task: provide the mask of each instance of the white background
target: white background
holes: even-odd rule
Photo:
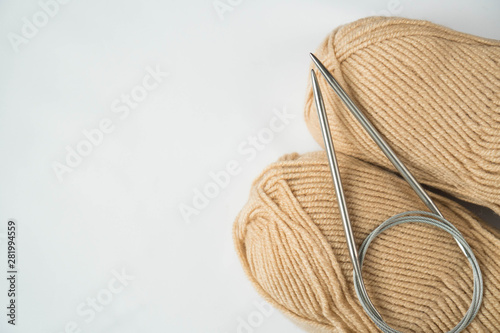
[[[59,6],[54,15],[40,25],[35,34],[16,47],[12,35],[22,36],[22,27],[42,10],[38,1],[0,1],[0,308],[1,332],[222,332],[302,332],[276,311],[269,315],[254,304],[261,300],[244,275],[233,249],[231,234],[233,220],[246,201],[252,180],[269,164],[285,153],[319,150],[306,129],[302,114],[309,66],[308,54],[337,26],[372,14],[395,15],[429,20],[468,33],[500,39],[499,1],[419,1],[415,0],[385,1],[232,1],[231,10],[218,14],[213,1],[181,1],[73,0]],[[5,227],[9,218],[18,222],[18,319],[15,329],[6,324],[5,307],[7,303]],[[230,160],[237,160],[241,171],[187,223],[179,211],[182,204],[191,206],[195,191],[211,181],[210,172],[222,171]],[[73,149],[85,138],[83,131],[97,128],[103,119],[110,119],[114,129],[69,173],[64,173],[60,182],[53,168],[54,162],[65,163],[68,146]],[[142,84],[148,68],[170,73],[127,117],[112,111],[112,103]],[[273,116],[273,108],[295,114],[295,118],[255,155],[244,155],[237,148],[266,127]],[[112,273],[124,271],[134,278],[116,294],[110,294],[108,285],[118,286]],[[98,310],[89,310],[88,300],[99,296],[107,304]],[[255,327],[237,328],[250,320]],[[79,329],[64,329],[73,322]]]

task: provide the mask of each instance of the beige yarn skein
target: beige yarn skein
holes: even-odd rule
[[[500,215],[500,42],[465,34],[425,21],[396,18],[372,17],[337,28],[320,46],[315,53],[387,140],[391,146],[420,182],[449,193],[463,200],[488,207]],[[333,137],[337,150],[392,170],[392,166],[324,80],[320,76],[319,81],[325,102]],[[323,144],[312,93],[309,85],[306,101],[305,118],[312,135],[318,143]]]
[[[352,269],[325,152],[316,152],[302,156],[290,155],[266,168],[253,184],[249,200],[237,218],[234,227],[234,238],[237,251],[246,274],[260,294],[269,302],[309,332],[376,332],[377,328],[364,312],[355,295],[352,278]],[[363,276],[372,301],[388,324],[401,331],[444,332],[454,327],[463,316],[470,303],[472,292],[472,274],[467,261],[450,235],[436,228],[418,224],[406,224],[389,229],[376,238],[368,251],[363,270]],[[344,154],[338,153],[347,202],[358,247],[371,230],[393,215],[408,210],[425,210],[424,206],[406,182],[392,173]],[[470,332],[492,332],[500,327],[500,241],[498,232],[482,224],[465,209],[456,203],[439,195],[431,194],[432,198],[449,221],[459,229],[472,247],[482,269],[485,287],[483,304],[476,318],[466,329]]]

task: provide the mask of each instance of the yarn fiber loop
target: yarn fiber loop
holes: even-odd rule
[[[481,271],[477,260],[471,248],[459,230],[452,224],[441,216],[433,213],[422,211],[410,211],[398,214],[388,219],[372,231],[364,240],[359,249],[359,260],[361,268],[365,257],[371,243],[375,238],[386,230],[397,225],[408,223],[424,223],[441,229],[451,234],[468,260],[472,268],[474,285],[472,300],[469,308],[464,316],[456,326],[447,333],[456,333],[460,332],[469,325],[477,314],[481,305],[483,296],[483,283]],[[358,276],[353,272],[353,278],[356,294],[363,308],[368,315],[381,330],[385,333],[402,333],[388,325],[382,318],[371,302],[368,295],[363,292],[362,282],[362,277]]]

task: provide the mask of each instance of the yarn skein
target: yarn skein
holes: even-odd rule
[[[270,166],[254,181],[248,202],[238,216],[234,225],[233,233],[236,249],[245,272],[254,286],[265,299],[309,332],[373,332],[377,330],[358,302],[353,286],[352,269],[325,152],[316,152],[300,156],[296,154],[288,155]],[[388,229],[374,240],[368,251],[363,268],[363,276],[372,301],[388,324],[401,331],[435,332],[449,330],[462,318],[470,302],[472,291],[472,274],[467,262],[449,234],[430,226],[410,223]],[[426,210],[424,206],[406,182],[391,172],[338,151],[338,156],[346,198],[353,225],[353,231],[359,246],[362,241],[372,230],[389,217],[406,210]],[[476,318],[467,328],[468,332],[494,331],[500,327],[500,243],[498,231],[478,222],[477,218],[460,205],[442,196],[431,193],[432,198],[447,219],[457,227],[473,249],[483,271],[484,285],[484,297],[483,304]]]
[[[463,200],[488,207],[500,215],[500,42],[462,33],[425,21],[398,18],[370,17],[338,28],[330,34],[314,53],[318,57],[385,138],[397,154],[420,182],[453,195]],[[324,80],[320,77],[319,82],[337,150],[392,170],[392,166]],[[319,144],[323,145],[320,129],[314,105],[312,90],[309,84],[306,98],[305,117],[309,130]]]

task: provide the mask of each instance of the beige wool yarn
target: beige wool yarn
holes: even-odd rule
[[[252,185],[249,201],[237,217],[233,231],[235,245],[244,270],[258,292],[269,302],[309,332],[376,332],[377,328],[363,310],[355,294],[352,277],[352,269],[325,151],[302,155],[288,155],[265,169]],[[472,273],[467,261],[449,234],[431,226],[411,223],[391,228],[377,237],[368,250],[363,269],[363,277],[372,301],[388,324],[404,332],[442,332],[453,328],[467,311],[472,295]],[[395,174],[371,163],[337,152],[348,207],[358,247],[369,232],[389,217],[404,211],[426,209],[407,183]],[[432,198],[447,219],[459,229],[473,249],[483,273],[484,283],[484,301],[477,316],[467,328],[466,332],[494,332],[500,329],[500,241],[498,232],[484,224],[460,205],[439,195],[431,193]]]
[[[421,183],[437,188],[464,200],[488,207],[500,214],[500,42],[462,33],[425,21],[398,18],[370,17],[335,29],[314,53],[336,78],[350,96],[383,135],[397,154]],[[319,77],[320,87],[322,91],[334,140],[337,150],[392,170],[393,167],[338,98],[323,78]],[[309,86],[306,100],[305,117],[308,126],[317,143],[323,144],[311,87]]]

